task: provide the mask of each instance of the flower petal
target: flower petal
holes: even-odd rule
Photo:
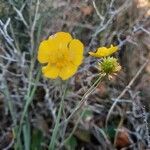
[[[102,47],[98,48],[96,52],[89,52],[90,55],[96,57],[98,57],[99,58],[108,56],[112,54],[118,50],[118,46],[114,46],[112,44],[110,48],[104,47]]]
[[[69,78],[74,75],[77,70],[78,67],[70,63],[71,64],[67,64],[69,65],[63,67],[59,73],[59,77],[61,77],[63,81],[64,80],[65,80]]]
[[[49,40],[45,40],[41,42],[39,47],[38,54],[38,61],[41,63],[47,63],[49,61],[51,54],[54,49],[53,42]]]
[[[97,54],[99,53],[93,52],[88,52],[89,54],[90,55],[94,57],[101,57]]]
[[[61,51],[65,49],[67,49],[68,45],[72,39],[72,37],[69,33],[65,32],[59,32],[49,37],[49,40],[52,41],[53,41],[53,45],[55,45],[55,47],[57,50],[57,52],[61,50]]]
[[[96,52],[99,57],[103,57],[107,56],[111,54],[109,49],[105,47],[102,47],[98,48],[97,52]]]
[[[109,49],[111,52],[111,54],[115,52],[119,49],[118,46],[115,46],[111,45]]]
[[[58,32],[54,35],[56,39],[62,43],[64,42],[69,43],[72,39],[72,37],[69,33],[65,32]]]
[[[65,45],[69,43],[72,39],[72,37],[69,33],[65,32],[59,32],[49,37],[49,40],[53,40],[53,44],[54,42],[56,44],[56,46],[60,46],[60,44],[65,44]]]
[[[55,66],[50,64],[49,64],[46,66],[42,67],[42,71],[45,77],[55,79],[57,78],[60,70],[58,70],[60,69]]]
[[[69,53],[72,60],[73,64],[78,65],[80,65],[81,64],[84,57],[83,58],[83,53],[84,47],[82,43],[83,42],[78,41],[80,40],[75,39],[71,41],[69,45]]]

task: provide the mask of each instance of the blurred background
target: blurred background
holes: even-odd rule
[[[149,62],[150,56],[150,0],[0,0],[0,149],[3,150],[13,149],[16,141],[16,132],[19,127],[21,117],[24,113],[23,128],[20,137],[23,150],[46,150],[50,141],[56,118],[61,95],[57,80],[53,80],[47,79],[39,74],[40,66],[37,60],[37,54],[39,43],[53,34],[59,31],[63,31],[71,33],[73,37],[81,40],[85,46],[84,54],[85,58],[83,63],[76,74],[69,80],[69,89],[65,98],[64,112],[62,118],[63,121],[72,111],[81,99],[83,95],[92,84],[99,73],[96,67],[97,60],[88,56],[88,51],[93,51],[100,46],[110,46],[110,44],[118,45],[120,49],[116,56],[119,60],[122,68],[118,75],[109,80],[105,79],[89,97],[85,106],[86,110],[68,143],[62,144],[67,135],[69,135],[76,124],[77,119],[81,116],[81,112],[77,113],[71,120],[66,129],[66,133],[64,136],[62,127],[59,132],[59,139],[56,143],[57,149],[78,150],[108,150],[119,149],[144,150],[150,148],[149,126],[150,98],[150,66]],[[111,112],[106,129],[106,119],[111,107],[116,99],[125,89],[125,91],[114,108]]]

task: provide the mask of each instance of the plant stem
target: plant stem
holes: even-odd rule
[[[78,110],[82,108],[82,107],[86,101],[88,97],[97,87],[101,81],[101,79],[105,76],[101,75],[94,83],[87,91],[83,96],[81,100],[77,106],[67,119],[66,118],[65,122],[69,122],[69,121],[72,117]]]
[[[15,150],[18,150],[18,148],[21,143],[19,142],[20,140],[20,136],[22,129],[23,122],[26,115],[26,113],[28,110],[28,108],[33,99],[37,86],[37,84],[40,78],[41,73],[41,69],[39,69],[39,71],[36,77],[35,82],[35,83],[32,89],[29,90],[31,90],[29,96],[27,92],[27,96],[25,106],[23,110],[22,116],[21,117],[19,126],[17,135],[16,139],[17,137],[15,148],[16,146]]]
[[[73,135],[77,128],[80,121],[84,115],[86,110],[87,109],[84,109],[80,116],[77,120],[75,125],[68,137],[64,140],[62,145],[63,145],[68,142],[68,141]]]
[[[81,109],[84,105],[88,97],[98,86],[104,76],[102,74],[93,84],[87,91],[83,96],[80,102],[71,114],[67,119],[68,120],[64,121],[68,123],[72,117],[77,111],[81,110]],[[71,137],[74,133],[77,127],[85,112],[85,108],[84,108],[82,113],[81,114],[81,115],[76,122],[76,123],[72,131],[69,136],[65,139],[62,145],[64,145]]]
[[[56,120],[55,126],[52,134],[51,140],[49,146],[49,150],[55,150],[55,145],[57,137],[58,131],[60,126],[59,125],[62,112],[63,104],[64,104],[64,100],[67,88],[67,83],[64,89],[63,94],[64,95],[62,95],[59,109],[58,114]]]

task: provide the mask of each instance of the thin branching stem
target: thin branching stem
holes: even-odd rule
[[[148,63],[149,61],[149,60],[148,58],[145,62],[140,68],[136,74],[125,88],[116,99],[113,104],[109,110],[106,120],[106,124],[105,127],[107,128],[108,121],[110,117],[113,110],[117,104],[118,102],[124,95],[131,87],[133,83],[134,83],[137,78],[141,73]]]
[[[66,84],[61,98],[60,106],[58,112],[58,114],[56,120],[55,127],[54,127],[51,139],[49,146],[49,150],[55,150],[55,144],[57,140],[56,141],[58,132],[60,126],[59,125],[62,112],[62,110],[63,106],[66,93],[67,89],[67,82]]]
[[[106,75],[101,74],[100,76],[93,84],[87,91],[83,96],[81,100],[77,106],[74,110],[66,120],[65,122],[68,123],[73,116],[78,112],[82,110],[83,107],[83,112],[82,112],[80,117],[78,119],[72,131],[69,135],[64,141],[62,145],[64,145],[71,137],[74,133],[78,126],[78,125],[84,114],[86,109],[85,109],[84,105],[87,100],[88,97],[90,97],[88,96],[92,94],[99,85],[101,81],[105,76]]]
[[[77,106],[66,120],[65,122],[69,122],[72,117],[76,114],[77,111],[78,113],[78,109],[79,111],[82,107],[83,105],[84,107],[84,104],[87,100],[88,96],[96,89],[99,84],[101,80],[104,76],[102,74],[96,81],[95,83],[94,81],[94,83],[87,91],[83,96],[81,100]]]

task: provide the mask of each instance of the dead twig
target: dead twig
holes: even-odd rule
[[[147,59],[143,65],[141,67],[136,74],[131,80],[129,83],[121,93],[116,99],[113,104],[109,110],[106,120],[106,126],[105,127],[107,128],[108,121],[113,110],[117,104],[124,95],[131,87],[133,83],[134,83],[137,78],[141,73],[148,63],[149,61],[149,59]]]

